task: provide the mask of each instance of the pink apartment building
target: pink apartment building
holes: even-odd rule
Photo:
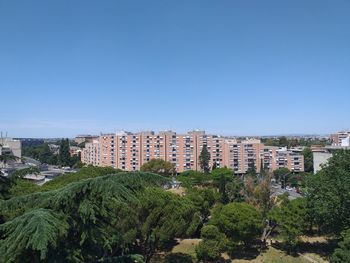
[[[255,166],[259,173],[262,162],[268,169],[273,170],[283,166],[278,155],[283,155],[285,162],[283,165],[291,170],[299,171],[303,171],[303,156],[299,154],[296,155],[290,152],[283,153],[277,149],[266,147],[258,139],[250,139],[239,141],[215,135],[208,135],[203,131],[196,130],[183,134],[178,134],[172,131],[162,131],[157,134],[151,131],[137,133],[121,132],[113,134],[102,134],[90,142],[86,143],[85,148],[82,153],[82,163],[91,164],[97,166],[110,166],[124,170],[131,171],[139,170],[142,165],[152,159],[162,159],[171,162],[179,173],[188,170],[200,170],[199,161],[199,156],[204,145],[206,144],[211,157],[210,162],[211,167],[216,163],[216,167],[228,167],[233,169],[236,174],[244,174],[249,167]],[[298,157],[298,161],[294,159]]]

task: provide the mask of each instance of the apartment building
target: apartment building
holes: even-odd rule
[[[81,160],[83,163],[90,164],[94,166],[100,166],[100,150],[99,137],[96,137],[90,142],[85,143],[85,147],[81,152]]]
[[[97,139],[90,143],[86,143],[86,146],[82,153],[82,162],[89,164],[101,166],[110,166],[124,170],[131,171],[139,170],[142,165],[152,159],[162,159],[171,162],[178,172],[190,170],[200,170],[199,157],[204,145],[206,145],[211,157],[209,163],[210,167],[229,167],[233,169],[236,174],[244,174],[249,168],[254,166],[259,173],[262,163],[271,170],[273,170],[283,166],[295,171],[302,171],[304,167],[300,163],[302,157],[299,153],[294,155],[289,150],[281,151],[281,149],[267,148],[257,139],[248,139],[238,141],[234,139],[229,139],[215,135],[208,135],[203,131],[196,130],[183,134],[178,134],[172,131],[162,131],[157,134],[152,131],[148,131],[137,133],[122,132],[111,134],[101,134]],[[282,165],[282,159],[285,161]]]
[[[279,168],[287,168],[291,171],[296,172],[304,172],[304,157],[301,153],[301,151],[299,148],[295,148],[287,149],[287,147],[264,146],[261,151],[261,159],[263,163],[263,167],[269,171],[273,171]]]
[[[340,131],[338,132],[330,135],[331,141],[333,146],[341,146],[346,147],[350,146],[350,131]]]
[[[250,168],[255,167],[258,173],[260,172],[261,162],[260,154],[263,144],[258,140],[254,139],[250,139],[239,141],[235,139],[228,139],[224,141],[224,165],[234,170],[235,174],[244,174]]]

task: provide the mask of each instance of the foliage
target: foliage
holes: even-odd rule
[[[325,139],[302,138],[297,138],[289,139],[281,137],[276,139],[274,138],[270,138],[264,139],[264,137],[261,141],[267,146],[278,146],[280,147],[287,146],[288,148],[297,146],[301,146],[310,147],[313,145],[318,145],[325,146],[330,144],[330,141]]]
[[[338,248],[336,248],[331,258],[331,262],[334,263],[349,263],[350,261],[350,229],[348,229],[342,232],[342,238],[338,245]]]
[[[350,177],[350,150],[340,150],[333,155],[333,157],[328,160],[328,164],[320,171],[315,175],[310,175],[307,180],[307,196],[308,206],[314,221],[324,233],[338,234],[345,229],[350,228]]]
[[[290,170],[287,168],[281,167],[283,168],[279,168],[273,171],[274,179],[275,177],[276,181],[284,180],[284,176],[285,176],[290,173]]]
[[[307,172],[313,172],[313,154],[310,148],[308,147],[306,147],[303,151],[302,153],[304,157],[304,171]]]
[[[58,164],[61,166],[71,166],[70,146],[68,139],[62,139],[60,143],[60,145],[58,157]]]
[[[227,204],[229,201],[229,199],[226,189],[227,182],[226,179],[224,175],[221,175],[220,178],[219,182],[219,186],[220,202],[223,204]]]
[[[0,199],[6,199],[10,197],[10,190],[13,182],[7,177],[0,175]]]
[[[209,163],[211,157],[206,144],[204,144],[202,148],[201,152],[199,156],[199,163],[201,168],[204,173],[209,173],[210,170]]]
[[[32,193],[37,192],[41,190],[39,186],[32,182],[28,180],[24,179],[16,179],[10,190],[11,197],[19,196],[22,195],[26,195]]]
[[[188,188],[190,188],[194,186],[200,186],[207,185],[211,184],[212,178],[210,174],[205,174],[201,172],[197,171],[190,170],[184,172],[179,175],[178,175],[176,179],[182,183],[182,185]]]
[[[28,146],[22,148],[22,155],[25,156],[38,160],[42,163],[50,164],[55,166],[58,162],[57,161],[57,156],[53,153],[52,153],[48,144],[49,143],[43,143],[42,141],[42,143],[38,145],[36,144]]]
[[[211,176],[214,182],[216,182],[220,181],[221,176],[223,176],[229,180],[233,178],[234,174],[233,170],[226,167],[222,168],[217,168],[213,170],[212,169]]]
[[[162,186],[167,183],[169,179],[152,173],[130,173],[126,172],[101,176],[102,173],[111,168],[106,168],[102,171],[88,166],[90,172],[86,175],[82,174],[70,181],[66,179],[52,185],[44,191],[16,197],[0,202],[0,215],[6,222],[3,226],[4,231],[0,232],[0,239],[5,250],[11,247],[12,261],[16,261],[24,255],[27,260],[33,262],[38,261],[38,257],[68,262],[132,262],[133,255],[141,254],[147,263],[157,249],[162,249],[175,237],[187,237],[193,235],[201,224],[200,213],[197,208],[188,198],[184,198],[165,191],[160,188],[149,188]],[[31,246],[23,247],[21,240],[14,240],[10,230],[6,231],[23,222],[28,222],[29,216],[42,224],[37,225],[29,223],[23,233],[33,233],[41,225],[46,228],[40,233],[43,237],[34,239],[29,242],[24,237],[23,240]],[[55,218],[59,219],[61,226],[56,224]],[[44,215],[39,211],[45,211]],[[142,262],[141,258],[136,262]],[[5,228],[8,224],[9,228]]]
[[[164,263],[192,263],[192,257],[190,255],[182,253],[171,253],[166,256],[165,259]]]
[[[111,167],[100,167],[88,166],[82,168],[76,173],[72,173],[64,174],[46,183],[41,187],[43,192],[44,191],[60,188],[73,182],[76,182],[85,179],[97,177],[110,174],[114,174],[122,171],[119,169],[115,169]]]
[[[36,174],[40,173],[40,170],[36,167],[28,167],[30,168],[26,168],[18,170],[17,170],[11,174],[11,179],[23,178],[25,175],[30,174]]]
[[[201,235],[202,240],[198,245],[196,248],[196,254],[198,259],[206,262],[209,261],[213,261],[217,260],[221,258],[221,253],[225,250],[227,241],[226,236],[222,233],[219,230],[216,226],[212,225],[207,225],[202,228]]]
[[[0,253],[2,256],[1,262],[17,262],[20,258],[22,262],[27,260],[26,256],[30,251],[34,258],[39,258],[42,260],[46,258],[50,249],[56,249],[60,239],[67,235],[68,225],[66,221],[62,215],[47,209],[37,209],[28,212],[4,224],[0,225],[0,234],[2,238],[0,240]]]
[[[209,188],[205,189],[201,189],[193,188],[188,190],[186,194],[186,198],[188,198],[194,204],[198,211],[200,211],[201,217],[203,223],[207,221],[209,217],[210,213],[210,209],[213,207],[216,202],[218,198],[217,194],[214,190]]]
[[[163,176],[171,176],[177,173],[176,172],[174,165],[170,162],[160,159],[153,159],[148,162],[142,165],[140,169],[143,172],[150,172],[162,175]]]
[[[261,215],[258,210],[251,205],[244,203],[233,202],[229,204],[222,206],[217,207],[214,211],[212,217],[209,222],[211,224],[217,226],[219,230],[227,236],[231,241],[238,242],[243,242],[246,246],[250,245],[252,241],[256,239],[261,232],[262,228],[262,220]]]
[[[244,199],[244,183],[242,179],[237,176],[233,176],[231,180],[230,181],[226,183],[226,188],[225,186],[226,192],[226,194],[228,198],[229,202],[239,201],[243,201]]]
[[[182,198],[178,196],[160,189],[154,188],[147,188],[139,197],[141,204],[138,220],[141,223],[137,238],[138,238],[143,255],[145,255],[146,262],[152,257],[156,249],[158,249],[165,245],[171,240],[176,237],[187,237],[195,233],[200,223],[199,215],[191,202],[187,199]]]
[[[269,219],[277,223],[280,235],[283,240],[289,245],[293,247],[297,244],[299,236],[303,234],[306,230],[309,225],[308,222],[308,212],[307,208],[306,199],[300,198],[290,201],[284,198],[284,202],[278,207],[273,208],[268,215]]]

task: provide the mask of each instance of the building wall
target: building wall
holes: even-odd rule
[[[227,167],[231,168],[238,174],[244,174],[251,167],[255,166],[257,172],[260,172],[261,162],[271,171],[283,166],[296,171],[303,171],[303,164],[300,163],[302,156],[294,153],[280,151],[278,147],[273,148],[269,147],[265,148],[263,144],[258,139],[250,139],[239,141],[233,139],[229,139],[215,135],[208,135],[203,131],[192,131],[185,134],[178,134],[172,131],[164,131],[157,134],[151,131],[132,134],[124,132],[115,134],[102,134],[98,140],[98,146],[94,143],[87,143],[82,155],[82,162],[102,166],[110,166],[124,170],[132,171],[140,169],[143,164],[153,159],[162,159],[171,162],[179,173],[188,170],[200,170],[199,157],[204,145],[206,144],[211,157],[209,164],[211,168],[215,163],[217,167]],[[87,157],[90,153],[94,157]],[[283,164],[278,162],[283,159]],[[98,154],[98,157],[93,155]]]
[[[1,146],[0,150],[0,155],[3,154],[10,154],[16,156],[16,157],[21,158],[22,154],[22,148],[21,141],[19,140],[15,140],[11,138],[2,138],[0,141]]]
[[[321,166],[327,163],[328,159],[332,157],[332,153],[331,152],[323,151],[313,151],[313,155],[314,169],[314,173],[316,173],[321,170]]]

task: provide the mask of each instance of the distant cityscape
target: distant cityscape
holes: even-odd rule
[[[268,140],[276,140],[281,137],[235,137],[206,134],[205,131],[195,130],[184,134],[179,134],[173,131],[161,131],[157,133],[149,131],[135,133],[122,131],[114,133],[95,135],[79,135],[71,139],[70,152],[71,156],[79,156],[82,164],[105,167],[112,167],[127,171],[135,171],[140,170],[141,166],[153,159],[161,159],[173,163],[177,173],[192,170],[198,171],[201,169],[199,163],[199,156],[204,145],[206,145],[210,154],[210,167],[224,167],[231,168],[235,174],[245,174],[249,168],[254,167],[258,173],[263,169],[271,172],[280,168],[286,168],[294,173],[305,172],[303,151],[305,146],[296,144],[292,146],[285,145],[273,146],[269,145]],[[310,146],[313,156],[313,170],[316,174],[337,149],[350,149],[350,131],[340,131],[328,136],[290,136],[285,138],[291,140],[322,140],[327,143],[320,145],[314,144]],[[59,139],[7,138],[1,138],[0,147],[0,155],[7,155],[11,154],[22,159],[22,145],[46,142],[51,152],[57,156],[60,146],[54,143]],[[17,161],[11,167],[15,169],[24,168]],[[52,167],[57,175],[59,167]]]

